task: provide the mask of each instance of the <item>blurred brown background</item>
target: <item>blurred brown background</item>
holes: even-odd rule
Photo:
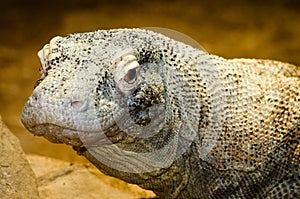
[[[257,0],[228,0],[216,1],[212,0],[160,1],[156,0],[146,1],[132,0],[128,1],[114,0],[74,0],[70,1],[56,0],[47,1],[27,0],[9,0],[5,2],[1,1],[0,13],[0,113],[4,121],[8,126],[20,139],[26,153],[36,153],[72,161],[82,161],[83,159],[77,157],[70,147],[50,143],[44,139],[35,137],[26,131],[22,125],[19,118],[24,103],[33,90],[33,86],[39,75],[39,62],[36,52],[53,37],[57,35],[65,35],[69,33],[124,27],[141,27],[158,26],[177,30],[190,36],[200,43],[208,52],[228,58],[239,57],[266,58],[290,62],[300,66],[300,0],[267,0],[263,1]]]

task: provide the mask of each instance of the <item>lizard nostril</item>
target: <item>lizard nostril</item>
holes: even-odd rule
[[[79,100],[75,100],[71,102],[70,105],[73,109],[77,109],[76,110],[81,112],[87,110],[87,106],[88,107],[86,102],[84,101]]]
[[[33,93],[31,97],[33,101],[37,102],[38,100],[38,95],[35,93]]]

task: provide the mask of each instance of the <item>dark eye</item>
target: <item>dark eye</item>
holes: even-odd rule
[[[130,69],[125,76],[124,79],[128,84],[133,84],[137,79],[138,72],[137,70],[139,69],[135,68],[132,68],[134,69]]]

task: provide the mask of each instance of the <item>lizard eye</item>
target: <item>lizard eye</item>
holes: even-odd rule
[[[139,67],[131,69],[127,72],[127,73],[124,78],[124,81],[128,83],[129,84],[134,84],[137,79],[139,70]]]
[[[127,93],[127,94],[136,86],[139,81],[140,66],[138,62],[136,57],[132,51],[128,51],[130,52],[124,52],[114,60],[113,64],[115,68],[114,75],[115,80],[118,86],[123,93]]]

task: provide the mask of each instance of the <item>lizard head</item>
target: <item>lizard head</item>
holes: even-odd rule
[[[88,150],[92,155],[111,167],[128,172],[146,172],[171,165],[178,156],[185,152],[197,133],[200,108],[199,98],[194,86],[200,78],[193,68],[192,58],[206,53],[199,50],[195,51],[193,47],[173,40],[163,35],[148,30],[136,29],[116,29],[114,30],[101,30],[93,32],[72,34],[65,37],[55,37],[38,53],[41,63],[40,72],[42,77],[37,81],[33,93],[24,106],[21,120],[26,128],[34,134],[45,137],[52,142],[66,143],[78,150]],[[202,89],[198,85],[196,89]]]

